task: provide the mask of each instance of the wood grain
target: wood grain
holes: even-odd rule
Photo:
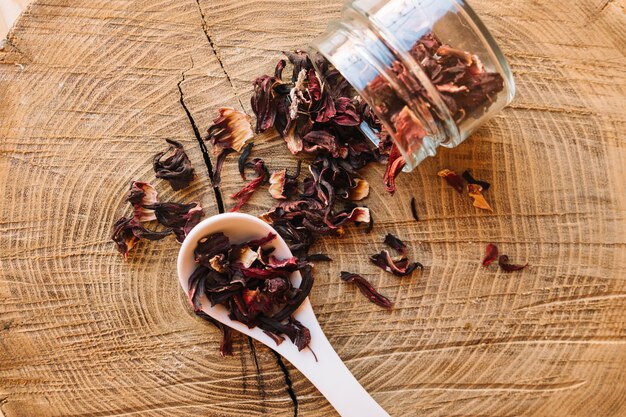
[[[249,111],[250,79],[272,69],[283,50],[306,46],[340,12],[340,0],[168,0],[36,0],[11,31],[0,55],[0,332],[0,409],[8,416],[243,416],[332,416],[334,412],[312,385],[287,363],[285,371],[270,349],[239,338],[233,358],[219,358],[219,334],[191,314],[175,277],[176,244],[172,239],[138,247],[127,263],[119,259],[109,241],[110,226],[124,211],[123,195],[131,179],[154,181],[163,199],[200,202],[210,215],[219,211],[194,130],[204,133],[219,106],[228,105]],[[311,297],[324,331],[354,374],[392,416],[620,416],[626,414],[626,281],[626,69],[626,14],[623,0],[532,1],[473,0],[473,5],[499,42],[515,73],[519,91],[513,104],[457,149],[444,151],[401,179],[396,196],[385,195],[381,182],[383,167],[375,167],[365,175],[373,186],[367,203],[377,221],[369,236],[353,228],[342,238],[321,240],[315,250],[332,254],[335,262],[316,265],[316,283]],[[175,193],[153,178],[150,161],[168,136],[184,143],[200,175],[189,190]],[[411,279],[396,279],[368,264],[367,255],[380,249],[387,231],[409,241],[411,256],[427,267]],[[439,168],[466,169],[494,184],[487,196],[496,213],[479,212],[436,177]],[[351,269],[364,275],[396,303],[393,311],[381,311],[339,280],[340,269]],[[280,138],[267,134],[257,138],[254,153],[275,169],[296,166]],[[530,262],[522,273],[508,274],[479,266],[487,242],[496,242],[513,260]],[[220,194],[227,209],[233,204],[228,195],[243,185],[232,158],[227,160]],[[273,203],[268,194],[258,192],[244,210],[259,214]],[[421,222],[413,222],[408,201],[416,195]]]

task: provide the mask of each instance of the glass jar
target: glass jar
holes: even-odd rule
[[[461,143],[487,119],[511,102],[515,88],[511,71],[499,48],[473,10],[463,0],[354,0],[346,3],[339,21],[332,22],[327,29],[312,45],[348,82],[370,106],[406,161],[404,171],[410,171],[427,157],[435,155],[437,146],[454,147]],[[380,135],[363,123],[361,129],[376,145]]]

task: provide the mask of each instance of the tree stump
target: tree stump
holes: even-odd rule
[[[124,198],[130,180],[153,181],[164,200],[201,202],[209,215],[233,204],[228,195],[242,186],[234,157],[227,160],[220,190],[211,187],[199,141],[220,106],[232,106],[250,113],[251,79],[271,71],[282,51],[304,47],[339,14],[342,1],[122,0],[35,0],[11,31],[0,52],[0,368],[0,409],[8,416],[329,416],[337,414],[309,382],[265,346],[238,337],[234,357],[219,357],[219,333],[194,316],[178,286],[175,267],[178,246],[173,239],[139,246],[125,263],[109,241],[112,223],[127,210]],[[334,262],[315,265],[316,284],[310,297],[325,332],[354,375],[392,416],[618,416],[626,414],[626,388],[623,377],[626,366],[626,140],[626,17],[624,0],[532,1],[473,0],[472,4],[500,44],[516,76],[518,91],[515,102],[455,150],[445,150],[399,180],[399,190],[393,198],[382,190],[382,166],[375,166],[365,174],[373,187],[367,203],[377,220],[371,235],[352,227],[342,239],[324,238],[315,249],[332,255]],[[189,189],[177,193],[153,177],[151,157],[166,146],[165,137],[183,142],[199,174]],[[425,271],[399,280],[369,264],[368,256],[379,250],[388,231],[409,242],[410,257],[425,264]],[[466,169],[494,184],[486,195],[496,212],[479,212],[435,175],[441,168]],[[342,268],[362,273],[396,304],[392,311],[382,311],[338,278]],[[276,133],[258,136],[254,152],[274,169],[295,167],[295,162]],[[487,242],[497,243],[513,260],[530,262],[528,269],[511,275],[480,264]],[[243,210],[258,215],[273,203],[265,191],[257,193]],[[411,219],[409,200],[415,195],[420,222]]]

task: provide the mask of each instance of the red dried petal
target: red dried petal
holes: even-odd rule
[[[390,194],[394,194],[396,190],[395,180],[402,170],[406,164],[397,146],[394,144],[392,144],[388,159],[386,171],[384,177],[384,183],[386,191],[390,193]]]
[[[501,255],[498,259],[498,263],[501,269],[507,272],[511,272],[521,270],[527,267],[528,265],[527,263],[523,265],[513,264],[509,264],[509,259],[507,255]]]
[[[438,176],[444,178],[448,185],[455,189],[458,193],[462,194],[464,187],[463,181],[461,177],[453,171],[448,169],[445,169],[438,172]]]
[[[383,308],[390,309],[393,307],[393,303],[387,298],[378,292],[366,279],[361,276],[357,274],[341,271],[341,279],[345,282],[349,282],[354,283],[362,294],[372,302],[377,305]]]
[[[237,204],[229,211],[233,212],[237,212],[251,197],[256,190],[268,180],[269,174],[264,164],[263,160],[257,158],[254,161],[253,167],[258,176],[247,184],[239,191],[230,195],[230,198],[237,200]]]
[[[498,248],[495,244],[491,243],[489,243],[486,247],[486,251],[485,256],[481,264],[485,267],[487,267],[498,258]]]

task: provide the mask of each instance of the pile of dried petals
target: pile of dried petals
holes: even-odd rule
[[[132,216],[123,216],[114,223],[112,239],[119,251],[126,260],[130,251],[141,239],[154,240],[160,240],[171,234],[175,235],[177,241],[181,243],[189,232],[200,220],[203,216],[202,207],[197,203],[186,204],[169,202],[159,202],[157,190],[150,184],[145,182],[132,181],[126,200],[133,208]],[[167,151],[154,156],[154,168],[157,178],[162,178],[168,181],[174,190],[184,188],[189,185],[194,176],[194,170],[181,144],[168,138],[167,142],[171,145],[169,150],[172,154],[166,160],[161,160]],[[143,223],[156,222],[167,228],[161,231],[156,231],[146,228]]]
[[[284,334],[301,350],[308,346],[311,337],[309,330],[294,318],[292,314],[308,296],[313,283],[310,264],[293,257],[286,259],[278,259],[272,254],[274,249],[270,243],[277,237],[272,232],[263,238],[233,245],[227,236],[220,232],[205,237],[199,241],[194,253],[197,267],[189,278],[189,299],[197,313],[201,313],[203,296],[207,299],[211,306],[222,305],[228,309],[230,318],[245,324],[250,328],[259,327],[279,345],[284,341]],[[231,332],[225,332],[223,338],[221,349],[222,356],[232,352]],[[293,288],[289,276],[296,271],[300,271],[302,278],[299,288]],[[203,318],[208,318],[203,314],[199,314]]]

